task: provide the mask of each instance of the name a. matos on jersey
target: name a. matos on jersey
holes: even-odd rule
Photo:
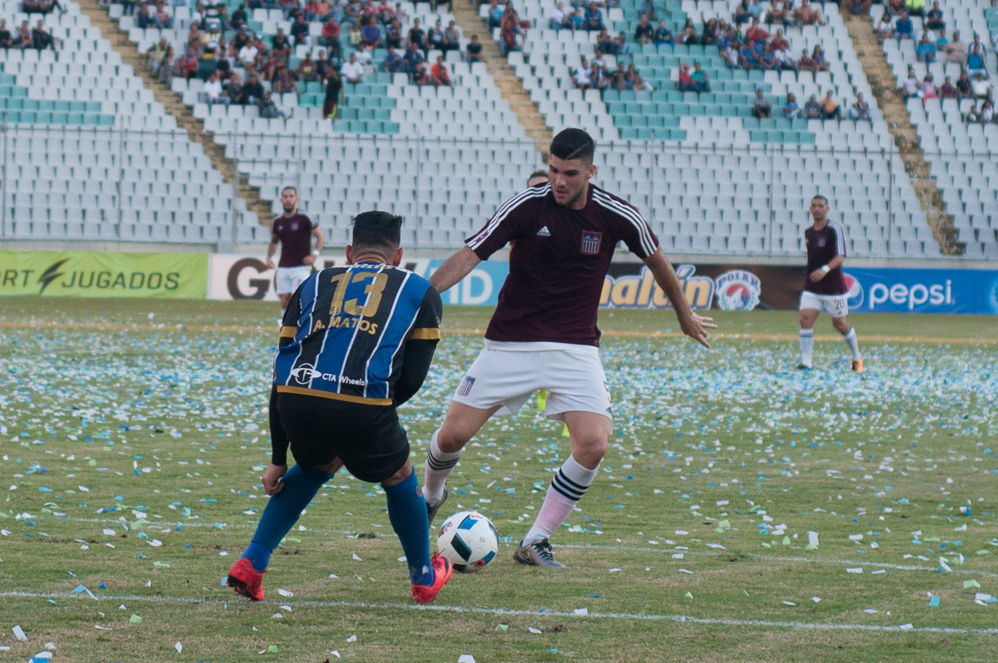
[[[600,307],[623,308],[671,308],[668,298],[655,281],[649,269],[645,265],[637,275],[606,276],[600,300]],[[715,290],[715,281],[709,276],[695,275],[695,267],[691,265],[678,265],[675,270],[688,303],[694,309],[709,309],[714,298]]]

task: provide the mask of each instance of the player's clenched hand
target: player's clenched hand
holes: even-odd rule
[[[274,495],[278,493],[283,489],[283,485],[280,481],[287,471],[287,465],[276,465],[271,463],[261,477],[266,495]]]
[[[310,265],[314,264],[317,258],[313,255],[309,255],[302,260],[303,264]]]
[[[684,334],[696,340],[707,348],[711,347],[707,339],[707,329],[717,329],[717,326],[710,317],[701,316],[695,313],[691,313],[688,317],[681,318],[679,323]]]
[[[274,269],[275,267],[273,261],[269,256],[265,261],[265,267],[268,269]]]
[[[825,270],[819,269],[810,274],[809,279],[812,282],[817,282],[823,279],[826,274]]]

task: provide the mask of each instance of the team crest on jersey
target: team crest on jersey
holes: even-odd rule
[[[293,231],[297,231],[298,227],[298,222],[292,222],[290,225],[290,229],[293,233]]]
[[[817,246],[820,247],[824,247],[826,244],[826,237],[822,236],[818,238],[817,242]]]
[[[467,376],[458,388],[457,393],[460,396],[467,396],[472,388],[475,382],[475,378]]]
[[[600,249],[602,232],[583,231],[582,238],[581,251],[583,254],[592,255],[598,254]]]
[[[757,276],[744,270],[733,270],[720,275],[716,280],[716,297],[718,306],[723,310],[752,310],[760,303],[761,283]]]

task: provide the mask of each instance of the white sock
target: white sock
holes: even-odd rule
[[[801,363],[810,368],[812,364],[813,336],[813,329],[799,329],[799,340],[801,355]]]
[[[424,470],[424,483],[422,488],[424,499],[432,504],[437,504],[444,498],[444,483],[461,456],[462,450],[454,452],[444,452],[440,450],[437,440],[439,428],[432,435]]]
[[[286,309],[282,308],[280,312],[280,317],[283,322],[284,316],[285,318]]]
[[[857,361],[862,358],[859,349],[857,336],[853,327],[850,327],[849,331],[843,335],[845,341],[848,345],[851,351],[853,360]]]
[[[565,462],[552,480],[541,508],[534,523],[523,540],[524,545],[547,539],[564,521],[592,483],[599,469],[586,469],[571,456]]]

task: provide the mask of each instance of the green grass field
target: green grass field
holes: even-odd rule
[[[53,661],[358,661],[456,662],[463,653],[482,661],[932,662],[993,660],[998,584],[995,480],[998,425],[998,339],[992,318],[853,315],[867,361],[862,377],[848,372],[848,354],[825,317],[819,320],[814,372],[797,373],[795,312],[719,313],[720,329],[709,352],[680,337],[672,313],[604,311],[602,356],[615,401],[614,435],[598,479],[553,541],[566,570],[544,570],[516,565],[510,554],[536,514],[551,477],[569,453],[568,439],[530,403],[515,418],[493,419],[468,447],[451,481],[447,513],[470,507],[491,516],[502,537],[498,558],[479,575],[456,576],[431,608],[412,605],[401,548],[391,530],[381,489],[340,474],[327,484],[275,555],[265,581],[267,601],[250,605],[220,583],[247,543],[266,501],[258,479],[269,458],[266,399],[277,328],[275,304],[252,303],[0,299],[0,467],[4,504],[0,516],[0,660],[25,660],[54,643]],[[481,346],[481,332],[489,311],[454,308],[445,311],[446,332],[424,390],[401,410],[418,467],[459,379]],[[13,638],[15,624],[27,633],[26,643]]]

